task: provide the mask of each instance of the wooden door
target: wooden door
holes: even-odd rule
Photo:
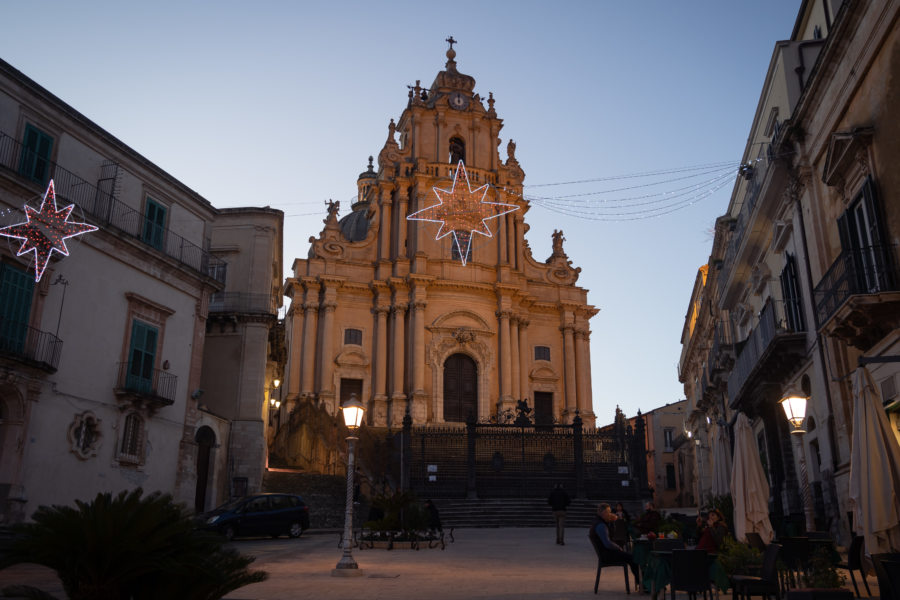
[[[450,422],[465,422],[470,413],[477,418],[477,366],[474,360],[465,354],[453,354],[445,361],[444,370],[444,420]]]

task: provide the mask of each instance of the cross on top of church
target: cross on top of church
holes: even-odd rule
[[[449,43],[451,51],[453,48],[453,44],[458,43],[453,37],[452,35],[445,40],[445,41]]]

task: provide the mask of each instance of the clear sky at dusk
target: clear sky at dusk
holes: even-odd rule
[[[801,0],[722,1],[458,2],[108,2],[4,2],[0,57],[219,207],[266,205],[285,210],[285,275],[295,257],[307,255],[309,237],[321,231],[325,199],[340,200],[345,215],[369,155],[377,155],[387,137],[389,119],[397,119],[407,104],[407,87],[419,79],[426,88],[444,67],[447,36],[456,38],[458,71],[475,77],[477,94],[494,93],[498,115],[503,119],[501,159],[510,137],[517,143],[516,156],[526,174],[525,197],[595,192],[624,187],[621,180],[528,189],[530,185],[602,178],[740,160],[775,42],[790,36]],[[682,327],[696,272],[709,256],[714,219],[725,212],[734,178],[715,192],[682,209],[663,216],[626,221],[592,220],[552,212],[536,204],[526,214],[527,238],[537,261],[550,256],[552,230],[563,229],[569,258],[583,269],[578,284],[590,290],[587,299],[601,311],[592,321],[593,401],[599,424],[610,422],[617,403],[630,416],[683,398],[677,372]]]

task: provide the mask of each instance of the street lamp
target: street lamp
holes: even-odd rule
[[[358,438],[354,435],[356,431],[362,423],[365,410],[364,405],[359,401],[354,393],[341,407],[345,424],[351,434],[347,437],[348,445],[347,480],[345,514],[345,521],[343,541],[343,554],[336,566],[332,571],[332,576],[358,576],[363,574],[352,556],[353,482],[355,468],[354,463],[354,448],[355,442]]]
[[[802,435],[807,432],[803,427],[808,399],[806,395],[795,390],[789,390],[779,402],[783,409],[786,417],[792,427],[791,434],[799,434],[794,439],[798,440],[798,449],[801,490],[807,531],[815,530],[814,511],[809,486],[805,449],[802,442]]]
[[[802,434],[807,432],[802,426],[805,418],[806,408],[808,398],[798,393],[790,392],[779,401],[785,413],[787,419],[791,424],[793,428],[791,434]]]

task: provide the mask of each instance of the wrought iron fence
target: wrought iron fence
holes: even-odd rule
[[[573,425],[543,426],[468,422],[466,426],[416,427],[406,424],[402,438],[408,441],[403,453],[410,489],[423,497],[463,498],[542,497],[558,482],[581,496],[607,498],[618,491],[620,497],[641,497],[647,490],[643,420],[639,433],[628,428],[584,431],[579,418]]]
[[[61,354],[62,341],[53,334],[36,329],[25,324],[11,321],[0,318],[0,352],[19,360],[34,364],[39,367],[52,372],[56,372]]]
[[[878,245],[842,251],[816,286],[813,294],[816,307],[817,326],[823,326],[847,300],[852,295],[874,293],[897,290],[900,277],[893,255],[896,245]]]
[[[166,228],[157,235],[146,236],[145,227],[146,219],[143,214],[118,200],[111,193],[104,191],[55,163],[47,161],[50,176],[36,183],[45,185],[51,177],[54,181],[56,195],[62,202],[76,204],[99,225],[114,228],[151,246],[185,265],[224,284],[225,278],[224,261],[212,255],[198,246]],[[34,153],[5,133],[0,132],[0,167],[30,181],[37,181],[23,167],[30,159],[36,160]]]
[[[140,365],[133,365],[128,362],[118,363],[118,374],[116,390],[144,397],[163,405],[169,405],[175,402],[178,377],[160,369],[145,369]]]

